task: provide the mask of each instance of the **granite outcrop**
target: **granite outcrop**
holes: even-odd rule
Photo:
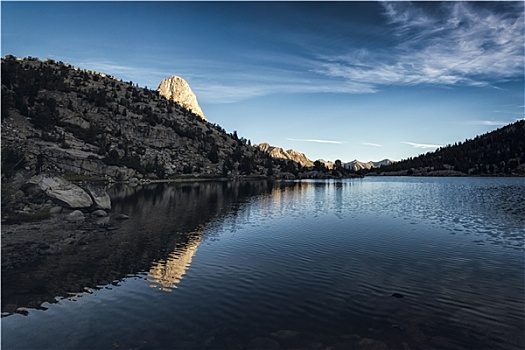
[[[169,100],[171,100],[190,110],[203,120],[206,121],[206,118],[199,105],[196,96],[193,92],[186,80],[178,76],[174,76],[164,79],[159,85],[158,90],[159,94]]]

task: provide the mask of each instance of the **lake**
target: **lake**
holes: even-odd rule
[[[25,314],[2,314],[2,349],[243,349],[247,348],[344,349],[524,349],[525,345],[525,178],[457,178],[369,177],[361,179],[291,182],[210,182],[187,184],[156,184],[133,187],[121,185],[108,189],[113,203],[112,213],[123,213],[131,216],[112,231],[95,233],[97,240],[81,248],[74,256],[51,256],[38,264],[3,275],[2,302],[25,306]]]

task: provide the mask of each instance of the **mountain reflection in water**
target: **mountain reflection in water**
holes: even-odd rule
[[[363,179],[285,183],[250,182],[170,184],[112,188],[113,213],[126,213],[131,219],[117,224],[119,229],[105,233],[89,232],[90,242],[67,254],[46,257],[38,264],[2,274],[2,302],[35,307],[42,304],[43,295],[50,299],[94,285],[92,294],[60,301],[57,305],[44,304],[46,311],[30,309],[27,318],[16,314],[2,318],[2,346],[6,348],[30,348],[243,349],[260,347],[306,349],[483,349],[522,350],[525,344],[525,239],[525,178],[380,178]]]
[[[191,262],[193,257],[196,252],[199,245],[204,234],[204,230],[196,232],[190,236],[189,241],[185,245],[179,246],[164,260],[157,261],[153,263],[148,273],[147,281],[150,283],[150,287],[158,289],[162,291],[170,292],[174,287],[175,289],[177,285],[183,277]]]
[[[111,214],[123,213],[131,216],[129,220],[113,223],[118,229],[110,232],[86,230],[80,232],[82,244],[67,245],[60,253],[41,257],[37,262],[2,270],[2,312],[10,313],[19,308],[26,312],[25,308],[40,309],[43,303],[54,303],[61,297],[70,297],[87,290],[96,289],[118,284],[123,278],[150,270],[150,280],[165,289],[171,289],[184,273],[183,269],[174,267],[180,264],[185,266],[191,262],[191,257],[202,237],[205,225],[226,215],[234,215],[248,202],[250,197],[271,192],[274,186],[272,182],[262,181],[250,182],[216,182],[169,184],[164,183],[143,185],[134,187],[123,184],[117,184],[107,190],[112,200]],[[162,274],[166,275],[166,280],[159,278]],[[173,277],[173,283],[167,281]]]

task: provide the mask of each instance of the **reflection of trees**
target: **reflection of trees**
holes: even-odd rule
[[[201,241],[204,230],[200,230],[190,237],[189,242],[170,253],[167,259],[158,261],[153,263],[149,271],[147,280],[152,288],[156,288],[162,291],[171,291],[180,281],[189,267],[194,256]]]

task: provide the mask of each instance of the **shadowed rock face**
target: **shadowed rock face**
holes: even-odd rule
[[[179,104],[192,111],[202,119],[206,121],[206,119],[198,103],[195,95],[191,89],[188,83],[183,79],[177,76],[173,76],[163,80],[160,84],[158,88],[160,95]]]

